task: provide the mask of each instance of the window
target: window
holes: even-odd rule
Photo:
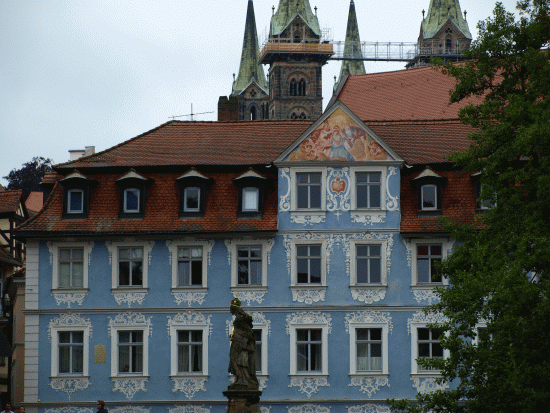
[[[84,284],[84,248],[59,248],[59,265],[58,288],[83,288]]]
[[[178,374],[193,373],[202,373],[203,365],[203,357],[202,342],[203,338],[201,330],[178,330],[177,333],[178,368]]]
[[[62,377],[71,376],[86,377],[89,373],[89,346],[91,325],[90,321],[75,314],[64,314],[50,320],[48,331],[48,336],[51,337],[51,351],[50,355],[51,365],[51,377]]]
[[[184,189],[184,199],[183,212],[200,212],[200,187],[188,187]]]
[[[321,182],[322,174],[319,172],[313,172],[309,173],[303,172],[305,173],[296,173],[296,185],[297,205],[297,209],[320,209],[322,204],[321,199],[322,187]]]
[[[262,270],[262,250],[261,246],[237,246],[237,285],[257,285],[261,284]]]
[[[167,240],[166,244],[169,250],[172,264],[172,289],[193,289],[194,293],[200,290],[206,293],[207,281],[207,275],[208,257],[214,244],[214,241],[207,242],[190,240]]]
[[[296,245],[297,284],[321,284],[321,244],[316,245]]]
[[[267,285],[267,264],[269,260],[271,249],[274,244],[274,240],[270,239],[261,240],[261,239],[237,240],[226,240],[225,243],[227,247],[230,258],[231,268],[231,282],[232,292],[251,289],[258,290],[264,290]]]
[[[154,181],[141,175],[133,170],[131,170],[115,181],[119,188],[119,218],[124,219],[131,219],[142,218],[144,217],[147,188],[151,186]]]
[[[260,329],[253,329],[253,331],[255,338],[255,362],[256,370],[257,374],[262,374],[262,364],[263,359],[262,354],[263,345],[262,330]]]
[[[71,189],[67,191],[67,214],[80,214],[84,212],[84,191],[80,189]]]
[[[322,329],[296,329],[296,349],[297,359],[296,372],[322,372]]]
[[[143,247],[125,248],[122,247],[118,249],[118,285],[122,286],[143,287]]]
[[[245,187],[242,191],[242,212],[254,212],[258,211],[259,207],[259,188],[255,187]]]
[[[119,355],[118,360],[118,373],[143,373],[143,331],[118,331],[118,351]]]
[[[382,328],[358,328],[356,331],[356,364],[358,373],[369,372],[382,372]]]
[[[81,290],[88,288],[88,269],[90,261],[90,257],[94,243],[93,242],[61,243],[56,243],[48,242],[48,246],[51,258],[52,268],[52,290],[63,289]]]
[[[357,209],[380,209],[381,205],[381,172],[357,172],[355,177],[356,187]]]
[[[204,376],[208,375],[208,340],[211,328],[210,317],[198,312],[193,311],[185,314],[177,314],[173,318],[169,317],[168,325],[171,345],[171,366],[170,373],[173,378],[185,376]]]
[[[425,211],[436,210],[438,209],[437,196],[437,186],[430,184],[428,185],[423,185],[421,188],[421,209]]]
[[[382,269],[381,262],[381,245],[356,244],[356,268],[357,284],[380,284],[381,282]]]
[[[287,315],[287,332],[290,337],[290,375],[293,376],[324,376],[328,375],[328,336],[330,329],[331,318],[329,314],[317,312],[313,313],[301,312],[299,313],[292,313]]]
[[[148,270],[150,259],[150,254],[155,241],[150,241],[132,242],[128,241],[114,242],[107,241],[106,245],[108,249],[112,266],[112,289],[130,289],[134,292],[143,292],[148,286]],[[171,257],[177,257],[176,252]]]
[[[435,272],[434,264],[442,261],[442,244],[430,244],[426,245],[417,245],[417,283],[441,283],[442,279],[441,275]]]
[[[388,368],[388,335],[393,326],[391,317],[389,313],[370,310],[364,310],[346,315],[346,331],[349,327],[350,339],[350,375],[387,375],[389,371]]]
[[[417,328],[417,340],[418,349],[417,356],[425,358],[444,358],[443,349],[440,344],[439,338],[441,333],[427,328]],[[426,371],[430,371],[431,369],[418,365],[418,372]]]
[[[292,96],[296,96],[297,94],[297,83],[295,78],[292,78],[290,82],[289,89],[289,95]]]
[[[414,239],[409,242],[405,242],[410,253],[412,266],[412,283],[413,289],[424,289],[447,284],[447,280],[435,269],[438,263],[443,261],[452,250],[453,240],[431,239]]]
[[[203,286],[203,251],[202,247],[178,247],[178,280],[177,287],[198,286]]]
[[[59,331],[58,343],[59,349],[59,368],[58,370],[59,374],[82,374],[84,369],[84,331]]]
[[[128,188],[124,190],[124,195],[123,212],[128,213],[140,213],[140,190],[136,188]]]

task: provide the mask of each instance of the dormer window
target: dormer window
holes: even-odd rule
[[[265,187],[267,179],[251,169],[239,177],[234,179],[234,181],[239,190],[238,207],[237,215],[241,218],[261,218],[263,211],[263,202]]]
[[[68,219],[83,219],[87,218],[89,206],[91,190],[97,183],[97,181],[88,178],[77,171],[75,171],[59,181],[64,190],[63,205],[63,218]]]
[[[260,192],[258,187],[246,187],[242,189],[242,208],[243,212],[257,212],[259,209],[259,192]]]
[[[82,214],[84,211],[84,191],[81,189],[71,189],[67,191],[67,214]]]
[[[413,179],[412,182],[416,189],[418,202],[418,216],[440,216],[442,208],[442,189],[447,180],[446,178],[441,176],[434,172],[431,168],[427,167],[418,177]]]
[[[120,206],[119,211],[119,218],[122,219],[144,218],[145,204],[147,189],[154,181],[141,175],[133,169],[115,181],[119,187],[119,202]]]
[[[470,176],[473,183],[474,187],[476,203],[476,213],[483,213],[487,210],[496,207],[496,195],[488,199],[481,199],[481,195],[483,191],[483,187],[480,179],[481,177],[481,173],[477,173]]]
[[[137,188],[128,188],[124,190],[124,194],[123,213],[140,213],[140,195],[141,191]]]
[[[180,198],[179,217],[184,219],[195,218],[202,218],[205,213],[207,189],[213,182],[213,180],[203,175],[193,168],[183,175],[175,180],[180,188]]]

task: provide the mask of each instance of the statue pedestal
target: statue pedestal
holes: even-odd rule
[[[260,407],[259,402],[262,391],[258,390],[240,389],[229,389],[223,393],[228,399],[228,404],[227,413],[260,413]]]

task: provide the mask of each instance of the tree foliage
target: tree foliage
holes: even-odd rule
[[[25,164],[19,169],[14,169],[8,174],[9,175],[2,177],[8,181],[7,189],[10,190],[23,189],[23,198],[25,201],[31,191],[42,191],[40,184],[46,172],[52,171],[52,165],[53,161],[51,159],[42,157],[33,157],[33,159]]]
[[[550,410],[550,136],[550,2],[546,0],[524,0],[518,2],[519,20],[497,3],[492,17],[478,24],[479,36],[467,54],[473,59],[462,65],[440,65],[440,70],[458,79],[450,99],[455,102],[473,96],[482,96],[482,104],[466,106],[460,113],[461,120],[476,128],[468,151],[454,155],[451,159],[467,171],[481,171],[482,198],[496,201],[496,205],[468,227],[451,222],[446,223],[452,235],[460,244],[440,268],[450,284],[449,288],[440,290],[441,300],[427,310],[446,314],[448,321],[437,326],[443,333],[442,346],[451,352],[447,360],[433,359],[419,361],[423,365],[440,369],[442,382],[452,382],[450,390],[419,394],[415,402],[392,401],[392,409],[413,412],[536,412]]]

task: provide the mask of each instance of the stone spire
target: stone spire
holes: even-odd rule
[[[348,17],[344,51],[344,58],[362,58],[361,51],[360,38],[354,1],[351,0]],[[366,74],[363,60],[343,60],[340,73],[340,77],[334,86],[335,90],[342,79],[345,75],[351,75]]]
[[[253,1],[249,0],[248,5],[241,60],[238,77],[233,84],[232,95],[238,95],[244,90],[254,81],[262,90],[268,93],[268,87],[263,68],[263,66],[258,62],[259,50],[255,17],[253,5]]]
[[[318,37],[321,33],[317,16],[313,14],[310,5],[309,0],[280,0],[277,12],[272,17],[270,35],[273,36],[279,36],[289,25],[295,18],[296,16],[300,16],[305,23]]]
[[[421,25],[421,37],[424,39],[429,39],[435,36],[447,21],[451,20],[454,24],[461,32],[464,37],[468,39],[472,39],[472,37],[467,23],[462,13],[459,0],[430,0],[430,3],[427,16],[423,21]]]

